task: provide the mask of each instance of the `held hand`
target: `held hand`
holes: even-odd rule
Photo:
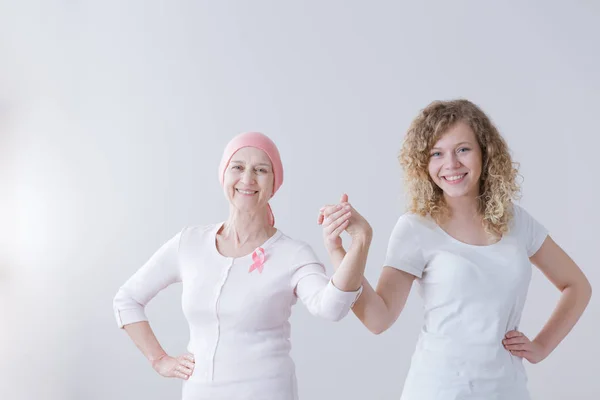
[[[540,362],[545,359],[548,355],[542,345],[534,341],[530,341],[529,338],[519,331],[514,330],[508,332],[505,336],[505,338],[502,342],[505,348],[515,356],[527,359],[530,363],[535,364]]]
[[[327,211],[328,215],[327,219],[321,211],[319,215],[318,223],[323,225],[323,237],[326,248],[330,254],[339,249],[344,247],[342,245],[342,240],[340,236],[344,230],[348,227],[352,213],[350,204],[344,203],[328,206],[325,206],[323,210]]]
[[[165,355],[151,363],[154,370],[164,377],[173,378],[177,378],[185,380],[188,380],[192,374],[195,366],[194,356],[188,353],[175,358],[165,354]]]
[[[328,250],[341,247],[341,239],[339,236],[344,228],[354,240],[360,238],[370,241],[372,234],[372,229],[370,225],[348,202],[348,196],[344,194],[341,199],[340,204],[334,205],[328,205],[321,208],[318,220],[318,223],[323,225],[324,231],[324,236]]]

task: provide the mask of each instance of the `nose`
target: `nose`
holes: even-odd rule
[[[446,169],[456,169],[460,167],[461,166],[461,162],[459,161],[458,156],[455,152],[450,152],[448,157],[446,160]]]
[[[253,183],[254,183],[255,178],[253,170],[250,168],[246,168],[243,173],[241,179],[242,183],[246,184],[244,185],[249,185]]]

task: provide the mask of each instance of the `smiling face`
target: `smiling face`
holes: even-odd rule
[[[472,129],[465,122],[457,122],[446,131],[434,145],[429,154],[428,172],[434,183],[443,190],[445,196],[453,198],[468,196],[476,197],[479,195],[480,179],[482,171],[482,153],[476,137]]]
[[[232,205],[241,212],[255,212],[266,206],[273,193],[274,177],[272,165],[268,156],[264,151],[254,147],[244,147],[234,153],[224,173],[224,191],[226,196]]]

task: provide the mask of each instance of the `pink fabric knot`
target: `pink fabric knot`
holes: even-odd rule
[[[250,266],[249,273],[256,269],[261,273],[262,273],[265,260],[265,253],[263,248],[259,247],[252,253],[253,264]]]

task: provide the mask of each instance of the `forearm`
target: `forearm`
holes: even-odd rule
[[[391,324],[390,317],[390,312],[384,300],[369,283],[365,277],[363,280],[363,290],[361,295],[352,308],[354,313],[367,329],[375,334],[379,334],[388,329]]]
[[[367,329],[373,333],[378,334],[386,330],[391,325],[390,318],[390,313],[388,307],[383,299],[370,284],[363,274],[362,279],[363,290],[361,295],[355,303],[352,309],[355,314]],[[346,256],[346,253],[342,246],[329,251],[330,260],[336,273]]]
[[[568,334],[579,319],[589,302],[591,295],[591,287],[586,279],[578,285],[573,285],[566,288],[562,291],[561,297],[555,309],[550,318],[534,340],[544,348],[546,355],[550,354]]]
[[[333,266],[334,272],[335,270],[336,272],[340,265],[346,254],[346,252],[343,247],[340,247],[333,250],[329,250],[328,252]]]
[[[165,351],[161,346],[147,321],[142,321],[126,325],[123,328],[138,348],[150,362],[152,364],[166,355]]]
[[[332,277],[332,281],[337,288],[343,291],[354,291],[358,290],[363,282],[365,267],[371,240],[371,236],[366,235],[354,237],[348,252],[343,255],[343,249],[337,251],[331,255],[332,261],[334,265],[335,272]]]

